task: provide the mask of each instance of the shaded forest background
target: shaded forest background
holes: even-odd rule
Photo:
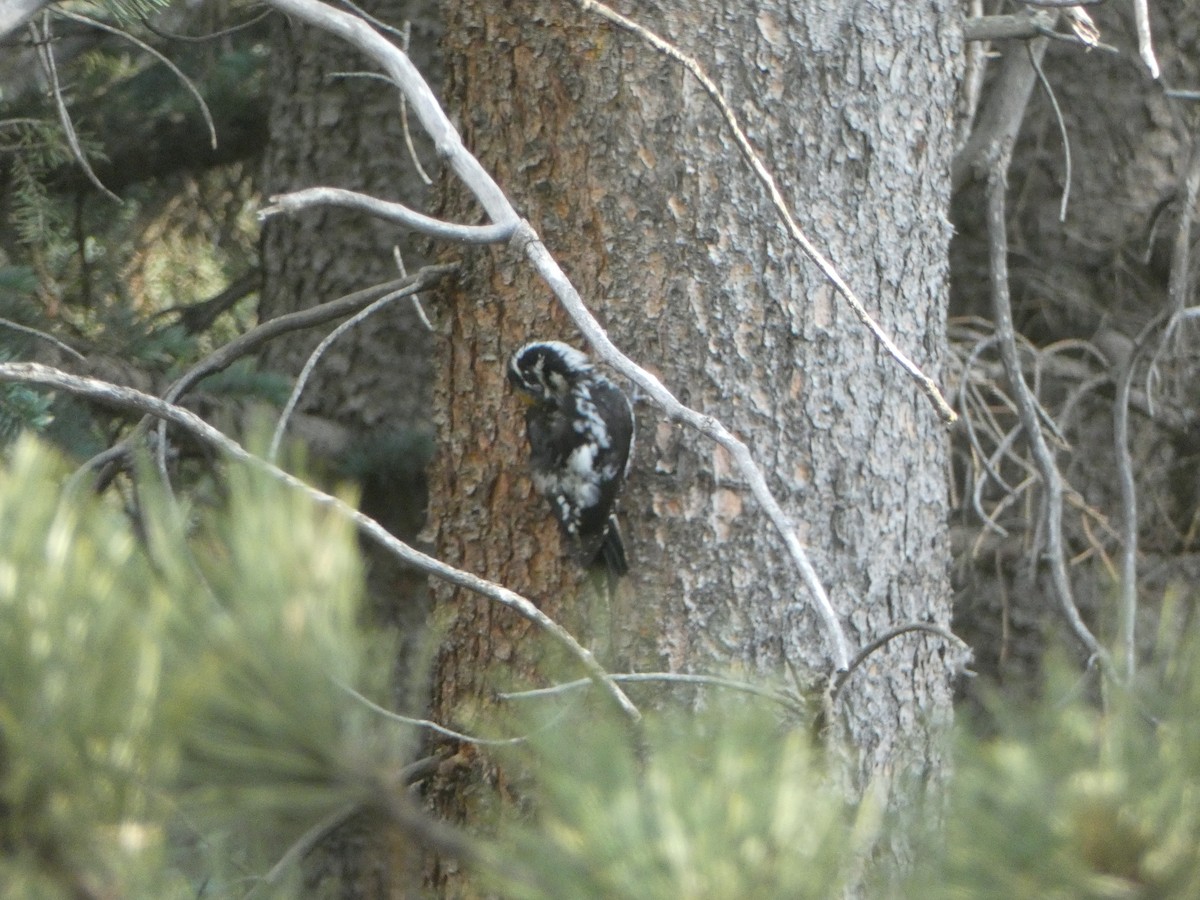
[[[972,648],[974,677],[960,680],[960,711],[998,744],[964,742],[959,787],[949,806],[946,831],[974,841],[926,853],[931,867],[863,875],[862,854],[885,827],[886,812],[860,803],[849,828],[808,744],[756,712],[720,738],[707,783],[744,784],[747,798],[785,780],[813,819],[853,839],[816,845],[760,894],[715,869],[694,896],[826,895],[831,883],[921,884],[926,897],[985,876],[1015,892],[1050,886],[1102,896],[1189,896],[1200,870],[1185,844],[1199,735],[1179,722],[1199,688],[1190,633],[1200,525],[1196,399],[1194,216],[1200,169],[1200,8],[1185,3],[1151,6],[1160,81],[1140,61],[1130,4],[1087,6],[1103,47],[1042,38],[965,44],[959,127],[964,161],[1014,58],[1037,60],[1008,175],[1008,258],[1014,326],[1065,486],[1063,529],[1071,585],[1083,619],[1107,647],[1118,644],[1130,510],[1114,436],[1119,406],[1128,409],[1129,466],[1135,491],[1137,657],[1147,681],[1123,699],[1108,697],[1061,606],[1045,553],[1044,480],[1020,427],[1017,403],[994,340],[986,175],[965,163],[954,170],[948,360],[940,382],[962,418],[949,437],[954,632]],[[393,93],[361,75],[362,58],[332,38],[289,28],[254,5],[80,8],[155,48],[188,76],[212,110],[217,146],[189,89],[145,50],[77,19],[53,21],[53,47],[72,121],[94,176],[88,178],[68,144],[28,32],[6,37],[0,78],[0,361],[33,360],[156,395],[218,347],[308,298],[325,300],[399,277],[448,252],[347,211],[258,221],[268,195],[352,176],[356,187],[423,207],[448,200],[429,146],[414,127],[415,153],[435,178],[427,185],[410,158]],[[629,882],[603,881],[569,849],[585,845],[615,868],[655,842],[631,828],[617,801],[644,802],[656,772],[666,785],[653,808],[693,811],[691,859],[716,858],[733,842],[745,854],[734,868],[754,867],[754,852],[733,838],[761,829],[799,841],[800,826],[779,819],[717,828],[726,794],[696,796],[667,773],[688,770],[691,747],[718,732],[703,715],[650,726],[657,761],[647,776],[611,721],[550,727],[532,716],[527,729],[547,732],[543,784],[514,759],[512,796],[539,796],[559,828],[557,844],[522,820],[499,828],[502,850],[467,850],[397,807],[363,811],[363,798],[412,782],[428,788],[474,764],[466,750],[425,756],[337,692],[304,679],[299,659],[267,656],[277,672],[251,671],[266,684],[286,674],[305,683],[330,732],[310,734],[308,768],[275,759],[274,781],[248,762],[241,773],[295,799],[297,784],[339,784],[300,809],[271,797],[216,844],[159,834],[171,884],[237,884],[211,860],[236,858],[248,871],[293,852],[309,861],[262,891],[341,890],[345,896],[404,896],[390,872],[429,872],[428,850],[489,873],[484,881],[516,895],[604,895],[672,896],[690,866],[648,883],[656,857]],[[432,442],[432,339],[416,306],[402,300],[337,342],[315,371],[293,424],[297,461],[322,485],[352,485],[361,508],[403,539],[421,545]],[[353,538],[307,507],[287,506],[255,522],[261,534],[312,523],[269,571],[283,579],[328,544],[347,585],[362,579],[371,629],[387,647],[363,638],[353,590],[319,615],[329,583],[297,584],[336,669],[349,658],[376,662],[378,672],[343,672],[345,683],[418,717],[426,711],[429,601],[423,579],[395,561]],[[229,485],[206,448],[182,440],[169,460],[202,534],[198,568],[233,608],[231,582],[254,579],[258,553],[227,557],[219,549],[272,491],[252,479]],[[205,379],[183,405],[232,434],[255,435],[285,405],[296,373],[323,332],[269,344],[258,357]],[[38,433],[77,467],[123,437],[131,420],[114,409],[15,383],[0,386],[0,431],[12,449],[20,433]],[[10,878],[31,858],[75,896],[138,895],[137,878],[117,863],[55,859],[51,837],[27,845],[11,797],[0,797],[0,849]],[[206,743],[203,730],[269,720],[282,730],[255,737],[264,748],[298,737],[266,707],[229,710],[215,705],[183,739],[191,778],[209,777],[208,810],[237,804],[238,776],[215,776],[223,750]],[[167,502],[103,466],[98,472],[132,518],[89,506],[80,534],[137,537],[129,522],[174,523]],[[5,532],[38,531],[23,511],[64,503],[48,486],[68,473],[21,450],[11,458]],[[456,46],[432,10],[380,2],[369,11],[396,27],[426,76],[438,77],[441,48]],[[167,597],[192,592],[187,560],[163,557],[141,577]],[[232,621],[270,647],[272,633],[290,628],[284,610],[237,610]],[[588,769],[613,800],[609,818],[573,793],[574,768]],[[244,653],[204,637],[237,690]],[[0,772],[14,772],[18,729],[0,719]],[[356,770],[342,753],[348,732],[382,754]],[[773,782],[746,777],[737,764],[749,754],[771,757]],[[963,15],[1018,13],[1019,4],[972,4]],[[319,127],[330,145],[318,154],[295,131]],[[163,647],[189,642],[162,614]],[[310,724],[320,717],[292,699],[277,705]],[[299,238],[315,250],[299,257],[279,251]],[[425,294],[424,308],[438,327],[437,295]],[[1028,818],[1055,796],[1058,815]],[[585,734],[596,758],[573,754]],[[980,817],[982,797],[1005,813]],[[513,872],[496,861],[508,856],[528,868]],[[713,717],[739,717],[712,699]],[[178,862],[181,844],[204,861]],[[165,681],[164,693],[201,690]],[[95,813],[128,785],[91,804]],[[417,758],[436,771],[406,771]]]

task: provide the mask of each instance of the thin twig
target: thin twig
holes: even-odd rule
[[[263,885],[272,885],[278,882],[282,875],[305,856],[321,841],[363,810],[363,805],[357,801],[343,805],[317,822],[292,843],[272,868],[255,883],[243,896],[243,900],[250,900]]]
[[[323,355],[340,337],[395,300],[404,296],[416,296],[416,292],[406,289],[388,293],[340,324],[322,339],[310,354],[300,373],[276,424],[267,454],[267,460],[275,461],[287,426],[311,375]]]
[[[834,266],[806,235],[794,217],[773,176],[751,144],[731,106],[698,61],[650,30],[595,0],[574,0],[583,11],[596,13],[608,21],[638,36],[659,51],[682,65],[692,74],[714,101],[730,129],[741,152],[766,189],[772,202],[794,240],[848,303],[857,317],[884,349],[918,385],[931,402],[945,424],[953,424],[958,417],[933,380],[901,350],[868,311]]]
[[[216,150],[218,143],[215,125],[209,107],[194,83],[167,57],[147,43],[128,32],[87,16],[71,12],[59,7],[55,7],[55,15],[82,23],[122,38],[128,41],[154,57],[171,71],[196,101],[209,132],[211,148]]]
[[[79,361],[86,362],[86,358],[79,352],[56,337],[40,330],[14,322],[6,318],[0,317],[0,325],[9,329],[28,334],[53,344]]]
[[[44,12],[43,17],[43,32],[33,21],[29,24],[42,66],[48,78],[58,117],[71,152],[90,182],[106,196],[118,203],[122,202],[119,196],[105,186],[98,178],[87,159],[79,140],[63,96],[50,38],[49,12]]]
[[[1154,50],[1147,0],[1133,0],[1133,4],[1138,41],[1139,55],[1149,70],[1153,78],[1157,80],[1160,76],[1160,70]]]
[[[419,293],[412,293],[411,299],[414,310],[419,320],[428,332],[432,333],[436,330],[427,315],[422,305]],[[399,245],[393,245],[393,256],[398,271],[402,277],[408,276],[407,269],[404,263],[401,251]]]
[[[1129,397],[1137,356],[1145,346],[1147,336],[1158,323],[1157,317],[1140,334],[1119,383],[1119,389],[1114,404],[1114,439],[1116,448],[1123,518],[1122,522],[1121,615],[1120,643],[1126,678],[1132,682],[1136,665],[1137,566],[1138,530],[1136,490],[1133,475],[1133,466],[1128,445],[1128,419]],[[1189,162],[1184,178],[1168,283],[1170,318],[1158,349],[1166,344],[1176,325],[1183,318],[1191,284],[1191,267],[1190,256],[1194,210],[1200,191],[1200,128],[1193,136]]]
[[[1131,684],[1136,668],[1137,559],[1139,538],[1138,527],[1137,494],[1128,437],[1129,396],[1138,358],[1152,329],[1161,325],[1161,317],[1156,317],[1143,331],[1116,382],[1117,389],[1113,404],[1113,435],[1121,511],[1120,617],[1119,642],[1125,677]]]
[[[1065,222],[1072,182],[1072,156],[1068,131],[1059,103],[1051,85],[1044,73],[1039,60],[1027,45],[1030,60],[1039,80],[1049,99],[1053,109],[1063,142],[1064,162],[1065,167],[1064,184],[1060,205],[1059,222]]]
[[[401,94],[400,109],[402,133],[408,153],[418,176],[426,186],[430,186],[434,183],[425,170],[415,149],[408,118],[408,103]],[[401,49],[408,54],[411,37],[411,21],[406,20],[402,29],[401,42]]]
[[[144,27],[153,34],[166,40],[188,43],[204,43],[242,31],[252,27],[262,21],[271,14],[271,10],[267,9],[240,23],[202,35],[188,35],[171,32],[159,27],[146,16],[141,16],[141,22]]]
[[[401,48],[404,52],[408,53],[408,47],[404,31],[372,15],[351,0],[339,0],[340,3],[348,8],[375,27],[384,32],[391,34],[399,39]]]
[[[503,739],[490,739],[473,736],[449,728],[431,720],[406,716],[388,709],[374,702],[348,685],[339,683],[340,688],[374,712],[392,721],[409,726],[423,728],[453,739],[479,746],[509,746],[527,743],[530,737],[526,736]],[[591,680],[584,678],[580,683],[591,684]]]
[[[316,326],[357,312],[383,295],[394,292],[416,293],[457,270],[457,263],[423,267],[411,277],[364,289],[329,302],[274,318],[233,339],[196,364],[176,380],[163,395],[167,403],[174,403],[203,378],[223,370],[237,360],[283,334]],[[160,422],[156,457],[160,472],[165,472],[166,458],[166,426]],[[140,425],[138,430],[122,443],[128,444],[137,439],[142,429]],[[83,468],[92,468],[90,460]]]
[[[245,450],[242,446],[188,410],[142,392],[95,379],[76,376],[51,367],[33,363],[0,363],[0,382],[24,382],[38,384],[164,419],[236,461],[262,470],[272,477],[351,520],[364,534],[400,560],[423,572],[502,604],[539,627],[562,646],[605,691],[625,715],[634,723],[640,722],[642,715],[589,651],[585,648],[559,623],[548,616],[528,599],[502,586],[447,564],[412,547],[395,537],[377,522],[340,499],[322,491]]]
[[[938,636],[950,643],[956,644],[967,652],[971,652],[971,646],[947,629],[932,623],[922,622],[912,622],[893,627],[860,649],[851,661],[846,671],[839,673],[834,680],[830,695],[831,702],[836,701],[843,687],[853,673],[872,655],[892,640],[905,634],[915,632],[923,632]]]

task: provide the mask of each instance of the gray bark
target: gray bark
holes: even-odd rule
[[[336,73],[364,72],[362,55],[335,38],[278,17],[272,42],[270,144],[265,169],[264,195],[317,186],[343,187],[420,209],[426,205],[425,193],[406,151],[400,123],[398,91],[381,80],[337,77]],[[401,229],[357,212],[325,209],[294,217],[272,219],[263,231],[266,283],[261,308],[263,319],[398,276],[391,249],[399,244],[410,272],[424,262],[423,245]],[[404,301],[338,342],[317,371],[309,389],[307,411],[321,413],[370,435],[428,422],[429,340],[410,303]],[[267,365],[296,373],[316,340],[291,341],[268,354]],[[414,25],[416,58],[427,72],[433,68],[434,25],[427,10]],[[386,2],[366,5],[372,14],[399,27],[417,4]],[[417,130],[418,149],[428,167],[432,157]]]
[[[948,624],[945,435],[928,405],[892,362],[882,356],[840,299],[781,233],[760,187],[730,151],[728,137],[706,98],[674,69],[622,36],[622,57],[602,75],[634,124],[611,129],[612,144],[597,154],[604,173],[624,186],[604,193],[597,219],[612,228],[597,238],[608,263],[598,291],[628,298],[611,309],[611,324],[642,359],[659,361],[667,383],[741,434],[774,477],[773,486],[794,518],[855,646],[913,619]],[[654,24],[698,54],[740,112],[804,224],[900,344],[936,379],[941,361],[947,286],[949,120],[960,50],[954,5],[811,5],[799,16],[785,3],[695,4]],[[641,454],[628,505],[633,558],[648,560],[633,595],[665,598],[636,631],[653,635],[651,652],[673,669],[702,672],[732,667],[776,675],[790,667],[822,671],[829,653],[819,621],[780,553],[778,541],[713,448],[656,422],[642,409]],[[930,722],[949,716],[947,670],[935,639],[914,634],[894,641],[850,681],[844,694],[851,737],[861,750],[863,776],[890,766],[939,767]]]

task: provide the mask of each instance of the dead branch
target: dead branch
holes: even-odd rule
[[[236,361],[283,334],[316,326],[353,314],[391,291],[411,289],[414,293],[456,270],[456,264],[424,267],[411,277],[371,287],[322,304],[272,319],[231,340],[197,363],[174,382],[165,394],[165,402],[174,403],[201,380],[209,375],[222,371]],[[74,477],[78,478],[84,473],[119,461],[128,456],[130,448],[144,433],[149,424],[148,419],[140,423],[133,433],[117,444],[85,462]],[[159,431],[161,444],[166,431]]]
[[[405,289],[389,292],[340,324],[324,337],[310,354],[298,376],[284,408],[279,417],[267,453],[267,460],[275,461],[290,419],[316,365],[329,347],[344,334],[395,300],[405,296],[410,296],[416,301],[417,292]]]
[[[270,197],[271,205],[260,210],[259,216],[261,220],[280,213],[290,214],[321,206],[335,206],[364,212],[387,221],[391,221],[434,238],[472,244],[485,244],[502,242],[510,238],[516,226],[516,219],[485,226],[462,225],[432,218],[399,203],[380,200],[371,196],[339,188],[316,187]]]
[[[196,101],[208,130],[211,148],[215,150],[218,144],[216,129],[211,112],[206,101],[194,83],[168,58],[153,47],[125,30],[111,26],[96,19],[56,7],[55,14],[59,16],[111,34],[130,42],[162,63],[180,82]]]
[[[769,689],[756,684],[717,676],[687,673],[651,672],[647,673],[615,673],[610,676],[619,683],[651,683],[680,684],[722,688],[765,698],[797,712],[803,711],[803,704],[796,697]],[[511,701],[557,696],[577,690],[592,684],[589,679],[580,679],[547,687],[513,692],[497,693],[497,699]]]
[[[1007,177],[1013,142],[1009,140],[991,145],[987,188],[987,225],[990,250],[989,259],[992,287],[993,315],[1002,358],[1013,390],[1025,436],[1044,484],[1042,503],[1042,521],[1046,529],[1047,554],[1055,591],[1066,620],[1091,657],[1101,663],[1109,673],[1113,671],[1109,654],[1082,620],[1072,590],[1065,553],[1062,522],[1064,483],[1043,432],[1039,405],[1030,390],[1020,365],[1012,318],[1008,276],[1008,248],[1006,210]]]
[[[1150,323],[1135,343],[1135,349],[1119,382],[1119,390],[1114,405],[1114,432],[1121,492],[1123,550],[1121,560],[1120,642],[1126,678],[1132,681],[1136,667],[1137,571],[1138,526],[1136,490],[1133,477],[1133,466],[1128,447],[1128,417],[1130,388],[1139,351],[1145,346],[1147,335],[1159,324],[1157,319]],[[1189,161],[1183,177],[1178,219],[1172,253],[1168,285],[1169,319],[1155,354],[1165,345],[1184,314],[1191,286],[1191,263],[1190,256],[1194,210],[1200,191],[1200,127],[1193,134]]]
[[[952,190],[956,192],[972,180],[987,177],[989,148],[1014,141],[1019,130],[1037,74],[1029,59],[1040,61],[1048,44],[1048,38],[1042,37],[1029,42],[1029,55],[1019,52],[1010,52],[1006,55],[990,99],[980,116],[979,121],[966,144],[953,161],[951,178]]]
[[[415,294],[456,270],[457,263],[434,266],[426,266],[410,277],[365,289],[332,301],[272,319],[233,339],[196,364],[170,386],[164,396],[165,402],[174,403],[203,378],[223,370],[236,361],[273,339],[287,333],[312,327],[356,313],[387,295],[402,296]],[[161,473],[166,471],[166,424],[159,422],[157,460]],[[122,442],[126,447],[135,441],[146,423],[141,423],[136,431]],[[84,468],[90,467],[93,461],[89,461]]]
[[[975,42],[1014,39],[1031,39],[1043,36],[1048,36],[1047,31],[1052,33],[1056,17],[1052,14],[1039,12],[1031,14],[1027,13],[1006,15],[974,16],[965,21],[963,27],[963,38],[965,42]]]
[[[102,183],[92,168],[81,145],[63,95],[51,42],[51,33],[48,14],[44,14],[41,28],[34,22],[29,22],[29,28],[36,46],[40,62],[50,84],[50,88],[61,127],[72,154],[87,178],[101,193],[117,203],[122,203],[119,197]]]
[[[855,655],[846,671],[838,674],[830,690],[830,703],[835,702],[844,686],[854,672],[872,655],[894,639],[908,633],[919,632],[927,633],[941,638],[948,643],[955,644],[967,654],[966,664],[970,662],[971,648],[967,643],[947,629],[932,623],[924,622],[912,622],[899,625],[890,629],[861,648]]]
[[[1140,57],[1149,70],[1152,77],[1157,80],[1160,76],[1160,69],[1154,52],[1147,0],[1132,0],[1133,4]]]

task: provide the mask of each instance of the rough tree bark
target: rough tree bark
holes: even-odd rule
[[[683,402],[716,415],[748,442],[806,543],[854,644],[861,645],[900,622],[949,622],[945,433],[924,397],[870,339],[848,309],[787,238],[708,97],[676,64],[572,5],[530,0],[499,6],[480,0],[446,3],[447,100],[468,144],[528,216],[620,346],[657,372]],[[953,97],[961,52],[956,4],[705,3],[644,6],[636,15],[700,59],[736,109],[803,223],[897,340],[936,379],[943,354]],[[633,572],[616,603],[621,666],[693,672],[740,670],[770,676],[830,669],[827,637],[779,541],[720,450],[639,403],[638,446],[622,512]],[[521,590],[568,623],[588,629],[594,600],[560,549],[556,529],[528,480],[521,411],[503,382],[506,356],[529,338],[576,338],[551,299],[509,248],[470,256],[468,275],[443,302],[435,390],[439,453],[431,479],[431,531],[441,558]],[[859,788],[875,773],[933,774],[942,765],[937,733],[950,716],[949,665],[939,638],[911,634],[893,641],[851,679],[842,700],[846,732],[860,752],[854,768]],[[485,699],[494,668],[529,675],[537,662],[529,626],[502,610],[457,592],[439,589],[437,599],[452,618],[435,677],[435,717],[452,723],[463,702]],[[484,795],[460,779],[440,786],[444,806],[468,817]],[[446,212],[462,220],[473,208],[452,192]]]

